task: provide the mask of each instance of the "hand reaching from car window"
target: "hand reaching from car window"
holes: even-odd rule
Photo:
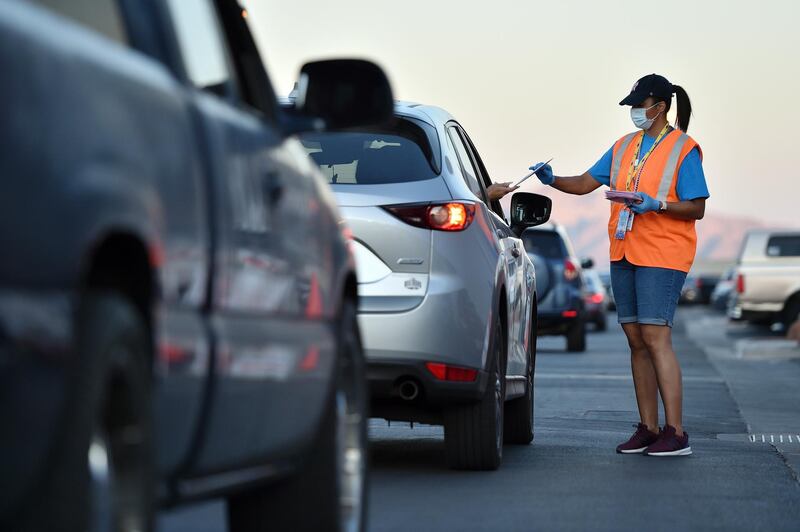
[[[506,195],[520,188],[511,186],[513,182],[505,182],[503,183],[495,183],[487,187],[487,193],[490,201],[494,201],[500,199]]]

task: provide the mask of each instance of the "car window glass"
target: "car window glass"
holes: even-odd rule
[[[465,147],[455,127],[448,127],[448,135],[455,150],[458,158],[461,164],[462,174],[467,185],[474,194],[479,198],[485,201],[483,191],[478,181],[477,175],[478,175]]]
[[[771,257],[795,257],[800,256],[800,235],[787,235],[785,236],[774,236],[769,238],[767,245],[767,255]]]
[[[38,4],[69,18],[78,23],[94,30],[118,42],[127,43],[127,38],[124,23],[116,0],[73,0],[66,2],[62,0],[33,0]]]
[[[425,128],[433,128],[423,122],[407,119],[399,119],[390,126],[362,131],[312,134],[303,135],[300,140],[313,160],[317,163],[331,184],[387,184],[419,181],[436,178],[439,173],[439,159],[435,155],[439,150],[430,145],[431,137]]]
[[[208,89],[216,92],[231,79],[225,46],[215,8],[210,0],[166,0],[175,26],[175,30],[188,76],[195,86],[202,89]]]
[[[539,255],[545,258],[552,259],[561,259],[565,258],[564,248],[562,244],[560,236],[554,231],[534,231],[528,230],[523,233],[522,238],[524,246],[527,252]]]

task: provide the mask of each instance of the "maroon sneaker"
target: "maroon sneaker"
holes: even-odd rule
[[[684,456],[691,455],[692,451],[689,445],[689,440],[688,433],[684,432],[683,436],[677,437],[675,428],[666,424],[657,441],[652,444],[645,450],[645,454],[649,456]]]
[[[639,454],[645,452],[649,445],[654,443],[658,440],[659,435],[650,431],[645,424],[640,423],[633,426],[637,427],[637,429],[630,439],[616,447],[616,453],[629,454]]]

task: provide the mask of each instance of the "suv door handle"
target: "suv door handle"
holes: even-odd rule
[[[513,246],[511,249],[511,253],[513,257],[518,258],[520,257],[521,253],[517,244],[515,242]]]

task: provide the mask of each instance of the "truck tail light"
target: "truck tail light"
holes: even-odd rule
[[[745,281],[744,276],[741,272],[737,274],[736,285],[736,290],[738,294],[743,294],[745,291]]]
[[[437,380],[460,382],[473,382],[477,379],[478,371],[472,368],[466,368],[448,365],[443,363],[427,362],[426,367]]]
[[[575,280],[578,276],[578,267],[571,259],[567,258],[564,262],[564,276],[567,281],[571,281]]]
[[[384,206],[385,210],[410,225],[427,229],[445,231],[462,231],[470,225],[475,216],[475,204],[463,202],[446,202],[448,203],[396,205]]]

